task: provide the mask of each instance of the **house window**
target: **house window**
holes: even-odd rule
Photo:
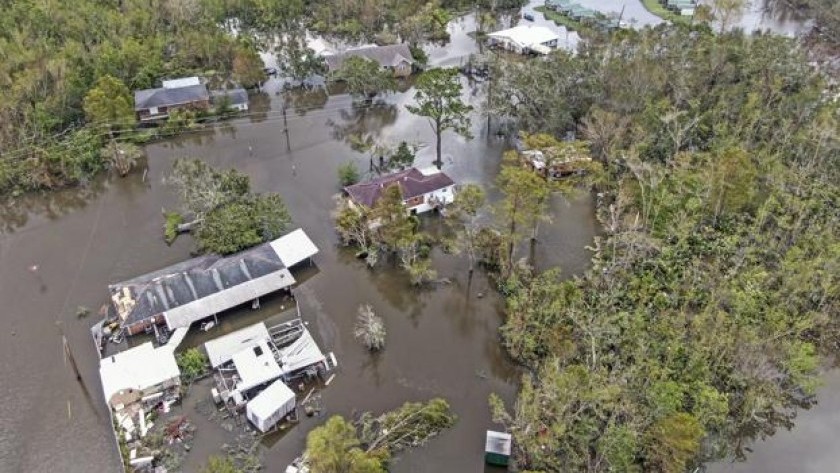
[[[149,114],[151,115],[155,115],[159,113],[157,107],[150,107],[149,110]]]

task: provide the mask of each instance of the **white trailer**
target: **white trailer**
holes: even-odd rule
[[[294,392],[284,384],[282,380],[277,380],[246,404],[246,415],[249,421],[253,423],[260,431],[264,433],[274,427],[278,422],[295,409],[296,405],[296,398]]]

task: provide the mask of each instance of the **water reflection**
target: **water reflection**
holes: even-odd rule
[[[89,203],[111,187],[113,180],[118,179],[124,181],[127,192],[145,191],[146,187],[142,180],[143,173],[146,168],[145,159],[141,159],[133,171],[123,178],[107,172],[99,175],[86,184],[76,187],[53,191],[46,191],[42,193],[30,193],[22,196],[0,199],[0,234],[12,232],[27,225],[33,216],[47,220],[53,220],[77,210],[86,207]]]
[[[332,131],[331,136],[337,140],[352,145],[360,140],[370,139],[376,141],[381,137],[382,130],[386,127],[392,125],[396,122],[398,114],[398,106],[380,99],[369,103],[354,103],[348,108],[344,108],[338,111],[338,119],[330,118],[326,122]]]

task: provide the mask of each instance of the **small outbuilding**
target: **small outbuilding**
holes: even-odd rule
[[[213,106],[218,110],[220,106],[224,105],[230,109],[238,111],[247,111],[249,107],[249,100],[247,91],[242,88],[235,88],[237,89],[217,90],[210,91]]]
[[[281,420],[295,410],[296,406],[296,397],[294,393],[290,388],[286,386],[282,380],[277,380],[260,393],[249,402],[246,407],[246,416],[251,423],[261,432],[265,433],[275,426]]]
[[[257,345],[243,350],[233,355],[232,360],[239,378],[234,389],[243,394],[256,387],[275,380],[279,378],[283,373],[275,358],[274,353],[266,340],[260,340]]]
[[[507,466],[512,452],[512,436],[508,433],[497,432],[488,430],[486,435],[485,452],[485,463],[498,466]]]
[[[214,369],[232,360],[233,355],[247,349],[259,345],[260,341],[270,340],[270,336],[265,324],[261,322],[208,341],[204,345],[210,364]]]
[[[150,341],[135,347],[101,359],[99,372],[105,399],[111,408],[121,410],[124,406],[138,402],[145,397],[159,394],[180,386],[180,372],[175,358],[174,351],[186,333],[186,329],[181,329],[175,333],[168,344],[156,348]]]
[[[491,46],[496,46],[521,54],[537,53],[538,54],[546,54],[558,46],[559,36],[550,29],[543,26],[522,25],[512,28],[487,34]]]

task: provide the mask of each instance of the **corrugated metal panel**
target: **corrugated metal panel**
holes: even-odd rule
[[[164,313],[168,328],[172,330],[181,327],[187,327],[194,322],[245,303],[251,300],[293,285],[295,281],[288,269],[282,269],[273,273],[243,283],[169,310]]]

